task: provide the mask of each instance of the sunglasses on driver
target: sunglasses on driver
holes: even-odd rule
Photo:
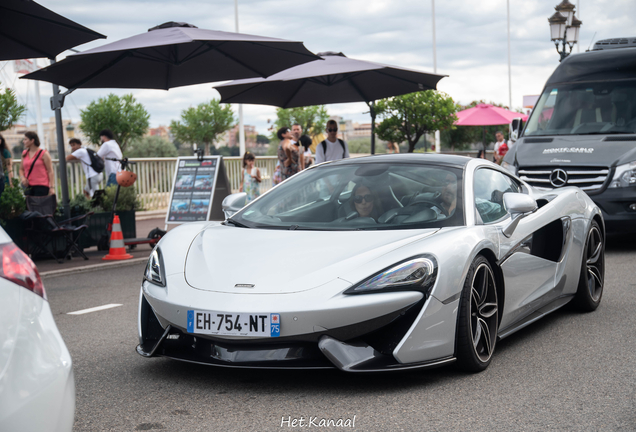
[[[356,204],[361,204],[363,200],[368,203],[373,201],[373,195],[371,194],[366,194],[364,195],[355,195],[353,198],[353,199]]]

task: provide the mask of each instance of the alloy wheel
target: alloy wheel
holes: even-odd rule
[[[481,263],[475,271],[471,287],[470,318],[471,333],[474,352],[481,362],[487,362],[494,351],[497,334],[498,324],[498,306],[495,280],[491,269],[487,264]]]
[[[595,225],[589,231],[586,243],[586,264],[587,286],[591,297],[594,302],[598,301],[602,293],[603,287],[604,263],[604,257],[603,238],[599,230]]]

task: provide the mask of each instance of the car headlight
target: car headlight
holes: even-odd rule
[[[152,252],[148,260],[144,275],[144,279],[154,284],[164,287],[166,286],[166,282],[162,257],[160,250],[156,247]]]
[[[609,188],[618,188],[623,187],[636,186],[636,160],[627,164],[617,166],[614,174],[612,182],[610,184]]]
[[[501,167],[505,169],[514,175],[517,175],[515,165],[509,163],[502,160]]]
[[[379,292],[407,290],[416,290],[428,293],[433,286],[437,275],[437,262],[434,257],[427,255],[414,257],[385,269],[369,278],[350,288],[343,293],[348,294],[361,294]]]

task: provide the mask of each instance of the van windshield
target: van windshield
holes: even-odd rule
[[[636,80],[629,81],[584,83],[556,85],[547,87],[541,96],[528,122],[523,136],[561,135],[612,134],[629,134],[636,133]]]

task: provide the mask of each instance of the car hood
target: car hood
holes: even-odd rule
[[[405,245],[429,236],[439,229],[376,231],[297,231],[239,228],[220,225],[207,228],[197,235],[189,248],[185,265],[185,279],[191,287],[202,290],[240,294],[275,294],[299,292],[317,288],[339,277],[352,284],[359,281],[346,279],[348,275],[371,261]],[[370,275],[382,269],[370,266]]]
[[[575,166],[605,166],[610,167],[636,160],[636,135],[576,135],[572,136],[540,136],[524,137],[512,146],[517,166],[522,167],[554,165],[555,166],[571,165]],[[631,141],[616,141],[620,139],[628,139]]]

